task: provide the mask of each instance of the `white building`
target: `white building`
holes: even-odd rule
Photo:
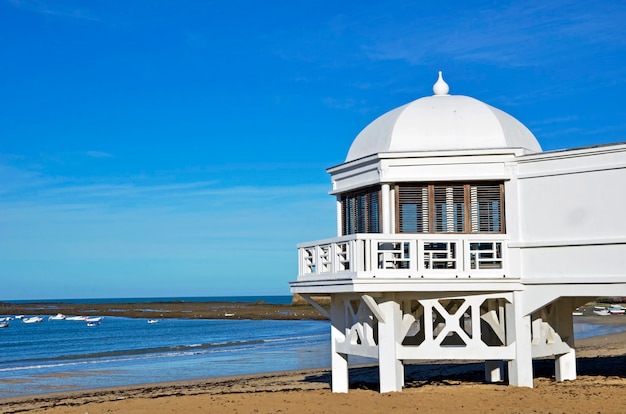
[[[508,380],[509,385],[533,387],[532,358],[554,356],[557,381],[576,379],[572,309],[598,296],[626,296],[626,143],[544,152],[531,132],[514,117],[471,97],[448,94],[448,85],[439,77],[432,96],[421,98],[386,113],[367,126],[355,139],[343,164],[328,169],[332,179],[332,194],[337,197],[337,237],[300,244],[298,280],[290,283],[292,291],[312,301],[310,295],[331,295],[332,391],[348,392],[348,355],[357,355],[379,359],[380,392],[401,391],[404,380],[403,364],[420,360],[484,360],[487,381]]]

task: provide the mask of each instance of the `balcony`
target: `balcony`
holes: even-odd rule
[[[298,244],[299,266],[298,282],[310,281],[344,279],[375,278],[450,279],[505,279],[507,266],[505,243],[506,235],[479,234],[371,234],[356,234],[306,243]]]

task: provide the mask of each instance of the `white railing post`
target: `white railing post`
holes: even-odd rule
[[[419,268],[418,251],[418,241],[416,240],[410,240],[409,243],[409,270],[416,272],[417,272]]]

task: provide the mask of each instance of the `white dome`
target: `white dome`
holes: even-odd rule
[[[396,152],[513,148],[523,148],[530,152],[541,152],[542,150],[536,138],[521,122],[504,112],[473,98],[459,95],[447,95],[448,87],[440,78],[433,88],[435,95],[418,99],[384,114],[364,128],[353,142],[347,155],[346,162],[377,153]]]

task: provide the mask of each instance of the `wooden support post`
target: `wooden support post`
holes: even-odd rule
[[[331,296],[331,363],[332,375],[331,386],[332,392],[339,393],[347,393],[349,388],[348,361],[348,355],[346,354],[337,352],[337,343],[343,343],[346,339],[346,321],[347,317],[343,299],[336,293]]]
[[[393,295],[385,295],[384,299],[378,306],[384,318],[384,322],[379,320],[378,325],[379,370],[380,380],[380,393],[402,391],[402,387],[404,383],[404,368],[402,363],[397,356],[397,347],[400,340],[400,336],[402,323],[402,315],[400,304]]]
[[[572,298],[561,298],[556,304],[556,326],[554,327],[561,338],[570,348],[569,352],[555,356],[555,377],[556,381],[575,380],[577,375],[576,370],[576,359],[574,339],[573,320],[572,310],[573,312]]]
[[[500,382],[504,380],[504,362],[500,360],[486,360],[485,363],[485,381],[492,383],[496,382]]]
[[[515,349],[515,359],[508,362],[508,370],[509,384],[515,386],[526,387],[533,388],[533,382],[532,352],[531,345],[531,316],[522,314],[523,302],[523,292],[513,292],[513,298],[512,303],[506,305],[505,317],[506,319],[506,333],[507,345],[513,345]]]

